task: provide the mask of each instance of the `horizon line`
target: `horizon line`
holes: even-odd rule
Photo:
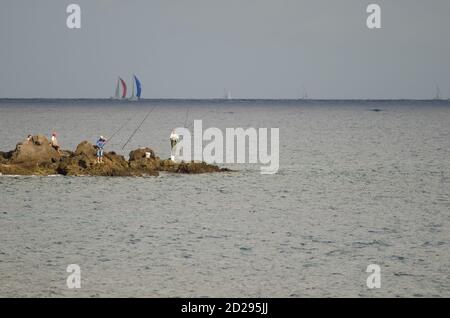
[[[73,97],[6,97],[0,97],[0,101],[15,100],[87,100],[119,102],[133,102],[131,103],[150,101],[224,101],[228,102],[241,101],[305,101],[303,102],[312,101],[432,101],[436,102],[441,101],[450,101],[450,98],[439,98],[441,99],[431,98],[426,99],[418,98],[305,98],[234,98],[230,99],[224,98],[183,98],[179,97],[171,98],[141,98],[138,100],[121,99],[105,98],[87,98],[83,97],[79,98]]]

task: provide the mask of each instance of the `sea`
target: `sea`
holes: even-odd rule
[[[221,164],[235,171],[225,173],[193,175],[163,173],[157,177],[78,177],[50,176],[46,177],[0,176],[0,297],[450,297],[450,101],[275,100],[144,100],[133,102],[109,100],[23,99],[1,99],[0,104],[0,151],[11,150],[29,134],[43,134],[48,136],[56,130],[61,148],[73,150],[83,139],[94,143],[98,135],[113,136],[106,149],[127,156],[132,149],[149,146],[162,158],[170,157],[169,136],[173,128],[191,125],[195,119],[203,120],[203,128],[279,128],[279,146],[280,166],[277,174],[261,174],[259,164]],[[69,264],[76,264],[80,270],[80,288],[69,288],[73,273],[67,271]]]

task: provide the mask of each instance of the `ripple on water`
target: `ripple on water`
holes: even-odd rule
[[[280,139],[280,171],[274,176],[261,175],[258,167],[251,165],[236,165],[237,173],[229,175],[180,176],[162,173],[158,178],[32,177],[0,177],[0,219],[1,247],[0,296],[74,296],[65,287],[65,264],[79,263],[86,282],[76,296],[137,296],[198,296],[225,297],[372,296],[363,289],[367,265],[379,262],[389,279],[376,296],[428,297],[433,295],[450,296],[449,269],[445,262],[449,257],[448,222],[450,161],[446,160],[450,146],[449,108],[430,104],[425,107],[418,102],[355,102],[336,105],[333,101],[319,102],[315,105],[262,102],[239,104],[190,105],[190,113],[219,128],[257,126],[262,122],[268,127],[280,127],[280,136],[299,136]],[[31,107],[19,102],[9,106],[0,101],[0,129],[9,132],[2,135],[0,149],[13,149],[18,137],[29,132],[16,122],[33,122],[33,131],[48,131],[48,117],[57,116],[61,127],[59,131],[65,147],[73,149],[82,137],[91,141],[99,131],[114,131],[130,112],[140,117],[153,102],[144,101],[138,105],[85,101],[63,106],[42,102],[45,107]],[[133,148],[150,143],[162,157],[170,156],[166,137],[161,137],[168,124],[175,127],[178,114],[184,113],[187,104],[166,102],[171,106],[156,108],[148,125],[143,125],[128,146],[119,154],[126,155]],[[223,110],[205,115],[205,110],[213,106]],[[109,120],[95,120],[107,112]],[[378,113],[366,111],[373,108],[383,109]],[[233,116],[216,116],[232,111]],[[84,122],[79,128],[73,122]],[[49,281],[56,288],[48,288]]]

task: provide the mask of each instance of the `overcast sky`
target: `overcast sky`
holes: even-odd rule
[[[143,98],[209,98],[222,97],[228,88],[236,98],[299,98],[305,88],[311,98],[432,98],[439,84],[443,97],[450,97],[450,0],[444,0],[339,0],[70,0],[0,0],[0,98],[31,97],[44,97],[107,98],[113,95],[118,75],[129,81],[133,72],[143,81]],[[366,26],[366,6],[371,3],[378,3],[382,9],[382,30],[369,30]],[[66,7],[71,3],[80,4],[82,12],[82,27],[78,30],[69,30],[66,25]]]

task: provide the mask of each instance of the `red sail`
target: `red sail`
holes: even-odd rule
[[[127,91],[127,87],[126,84],[124,80],[120,78],[120,83],[121,81],[123,91],[122,96],[122,98],[125,98],[126,96]]]

